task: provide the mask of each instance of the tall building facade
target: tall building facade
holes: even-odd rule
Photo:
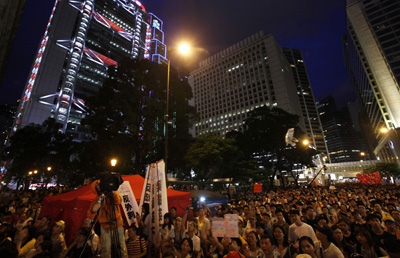
[[[351,78],[352,82],[365,109],[378,142],[374,152],[378,159],[384,159],[388,161],[399,161],[400,151],[399,131],[400,123],[400,24],[400,2],[389,0],[347,0],[346,8],[348,33],[344,37],[345,62]],[[382,127],[388,128],[389,132],[384,134],[380,131]]]
[[[56,0],[47,26],[23,94],[14,124],[13,131],[31,123],[40,124],[49,117],[53,117],[60,125],[60,131],[72,135],[75,140],[80,141],[88,137],[84,129],[80,124],[81,119],[85,117],[87,110],[84,100],[97,93],[107,75],[108,66],[117,65],[120,60],[127,57],[137,59],[146,58],[159,63],[166,63],[166,52],[167,48],[164,43],[163,22],[152,13],[148,13],[140,2],[135,0],[83,0],[79,1],[65,0]]]
[[[259,32],[201,62],[199,68],[191,73],[188,79],[193,91],[194,97],[191,104],[195,106],[200,117],[191,132],[193,136],[211,132],[223,135],[232,130],[242,131],[244,122],[249,112],[256,108],[264,106],[278,107],[292,114],[297,114],[300,118],[300,126],[304,131],[305,127],[300,104],[297,94],[297,89],[290,66],[281,48],[272,35],[266,35],[262,32]]]
[[[308,139],[311,141],[313,146],[320,152],[327,154],[329,154],[327,148],[318,111],[316,105],[311,85],[308,76],[306,68],[302,54],[300,50],[295,49],[283,48],[283,51],[286,57],[290,64],[293,74],[297,88],[297,94],[300,102],[302,114],[305,124],[306,131]]]
[[[362,159],[361,153],[364,152],[365,156],[365,148],[362,140],[357,132],[354,128],[349,112],[347,108],[339,111],[336,106],[335,100],[332,96],[328,96],[317,103],[323,128],[331,163],[336,163],[358,161]]]

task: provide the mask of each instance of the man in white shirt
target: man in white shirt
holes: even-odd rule
[[[192,256],[195,257],[201,257],[199,256],[200,252],[200,239],[199,237],[195,235],[195,233],[197,230],[197,225],[194,220],[190,221],[188,225],[188,229],[186,233],[186,237],[188,237],[192,240],[193,244],[193,252]]]
[[[290,242],[296,245],[298,244],[298,239],[303,236],[307,236],[311,238],[314,242],[318,240],[313,229],[311,226],[301,221],[300,216],[300,214],[298,210],[291,210],[290,213],[290,219],[295,222],[293,224],[289,226],[289,242]]]
[[[334,233],[332,229],[328,226],[326,225],[322,227],[318,226],[317,225],[316,230],[317,231],[316,235],[319,240],[315,244],[317,251],[316,253],[318,257],[331,258],[344,258],[343,254],[338,247],[335,246],[332,242],[334,238]]]

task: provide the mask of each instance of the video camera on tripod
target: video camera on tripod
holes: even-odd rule
[[[100,182],[99,187],[100,185],[100,191],[103,193],[108,193],[113,191],[117,191],[119,187],[123,182],[121,175],[115,172],[104,172],[100,174]]]

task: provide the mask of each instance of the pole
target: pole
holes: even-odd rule
[[[165,179],[166,185],[168,182],[167,170],[168,158],[168,132],[169,112],[169,100],[170,76],[170,60],[168,57],[169,51],[167,51],[168,64],[167,73],[167,90],[166,95],[167,93],[166,100],[166,107],[165,126],[165,146],[164,155],[165,169],[164,174],[165,172]]]

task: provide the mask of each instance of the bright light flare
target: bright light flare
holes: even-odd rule
[[[111,159],[111,166],[114,167],[115,167],[117,163],[117,159]]]
[[[307,140],[303,140],[302,144],[303,142],[303,145],[309,145],[310,142]]]
[[[206,198],[204,197],[200,197],[200,202],[205,202]]]
[[[190,47],[188,44],[184,43],[185,44],[181,44],[178,48],[179,52],[185,55],[189,54],[191,48]]]
[[[385,133],[389,132],[388,131],[388,129],[386,128],[382,128],[381,127],[380,132]]]

